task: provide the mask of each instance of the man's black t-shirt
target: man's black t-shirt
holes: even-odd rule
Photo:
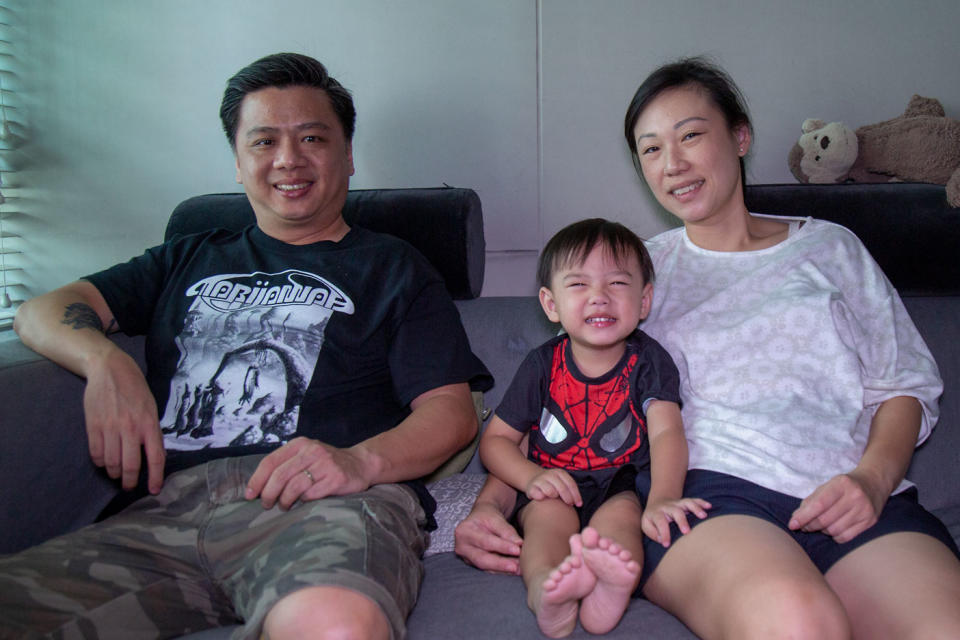
[[[146,251],[143,255],[85,278],[99,289],[124,333],[146,335],[147,381],[157,401],[170,472],[215,458],[270,450],[296,436],[308,436],[338,447],[350,446],[395,426],[409,414],[409,403],[423,392],[448,384],[466,382],[483,391],[492,384],[488,371],[471,351],[456,310],[439,276],[421,255],[400,239],[353,227],[341,241],[292,246],[266,235],[256,225],[239,232],[215,231],[178,238]]]

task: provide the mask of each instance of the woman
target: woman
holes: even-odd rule
[[[648,77],[636,93],[625,118],[625,134],[639,172],[659,202],[683,222],[683,227],[660,234],[648,244],[657,272],[654,311],[642,327],[668,349],[680,369],[684,420],[690,447],[690,466],[685,493],[713,504],[708,519],[675,523],[679,538],[668,549],[646,540],[643,595],[671,612],[702,638],[858,638],[960,637],[960,563],[956,546],[944,526],[917,503],[915,489],[904,478],[914,447],[928,435],[937,418],[937,400],[942,390],[936,366],[894,290],[856,238],[841,227],[817,220],[773,218],[749,214],[744,203],[744,160],[753,139],[750,120],[737,89],[724,72],[697,58],[663,66]],[[513,505],[505,488],[491,479],[457,533],[457,553],[479,568],[514,573],[521,539],[505,519]]]

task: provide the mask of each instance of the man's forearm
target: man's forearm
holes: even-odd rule
[[[396,427],[356,445],[350,449],[362,459],[371,485],[415,479],[433,471],[472,440],[478,427],[476,415],[468,385],[462,383],[437,388],[418,397],[411,405],[413,412]]]
[[[105,334],[115,327],[112,315],[96,288],[85,282],[76,282],[25,302],[18,310],[13,327],[27,346],[73,372],[86,378],[88,360],[92,356],[114,347]]]
[[[165,458],[162,436],[157,421],[157,407],[142,372],[134,359],[106,336],[106,328],[113,328],[113,318],[105,301],[93,285],[86,282],[76,282],[29,301],[18,310],[14,326],[26,345],[85,379],[84,410],[90,455],[95,465],[105,468],[110,477],[120,479],[125,490],[136,486],[141,464],[141,452],[145,453],[148,469],[148,488],[153,493],[159,492],[162,485]]]

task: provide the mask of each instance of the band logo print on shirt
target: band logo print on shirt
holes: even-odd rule
[[[350,314],[354,311],[352,303],[342,291],[324,279],[313,274],[296,270],[289,270],[275,274],[260,273],[216,275],[199,281],[188,289],[187,296],[197,296],[198,300],[218,310],[228,311],[255,306],[269,306],[291,304],[316,305]]]

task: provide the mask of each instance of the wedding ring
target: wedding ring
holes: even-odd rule
[[[303,472],[308,477],[311,482],[311,483],[315,483],[315,480],[312,474],[309,470],[310,469],[304,469]]]

